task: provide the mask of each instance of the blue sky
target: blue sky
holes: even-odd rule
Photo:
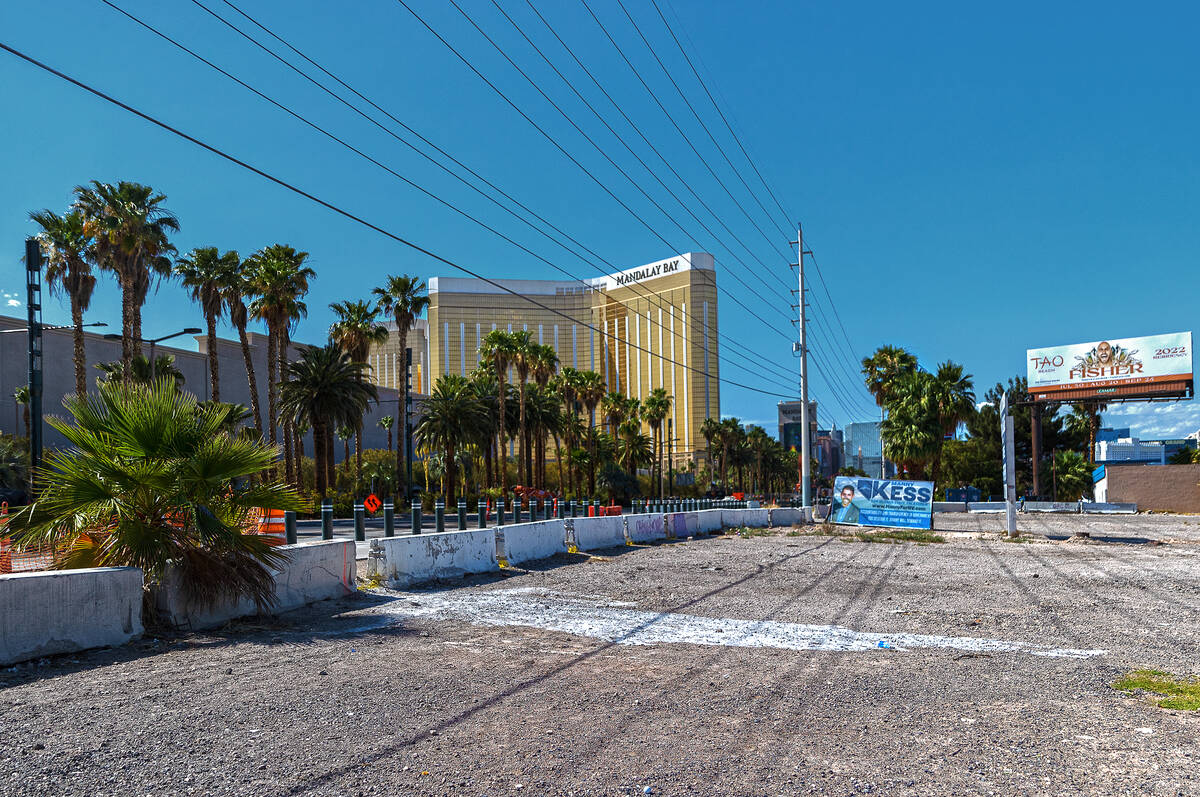
[[[625,2],[652,46],[644,46],[615,0],[587,0],[705,159],[697,158],[577,0],[533,3],[731,233],[697,204],[619,117],[522,0],[497,0],[719,239],[706,233],[557,79],[489,1],[461,0],[462,8],[684,228],[677,228],[630,184],[449,5],[438,0],[405,0],[654,230],[648,230],[557,150],[393,0],[340,4],[247,0],[240,6],[382,106],[620,268],[691,249],[716,253],[723,295],[721,326],[727,348],[746,346],[773,367],[722,362],[722,377],[774,393],[795,382],[785,286],[793,279],[784,262],[791,223],[802,221],[842,323],[818,282],[809,300],[816,318],[813,394],[822,403],[822,422],[870,419],[871,402],[857,382],[857,360],[883,342],[909,347],[929,366],[953,358],[975,375],[978,390],[1023,371],[1026,347],[1192,329],[1199,287],[1199,56],[1192,40],[1200,15],[1195,4],[1089,5],[1016,3],[987,7],[952,3],[662,2],[663,9],[787,213],[777,211],[715,114],[650,4]],[[453,274],[447,268],[265,182],[0,52],[2,194],[0,200],[0,305],[21,299],[20,255],[31,208],[65,208],[73,185],[92,179],[145,181],[163,192],[182,221],[179,248],[212,245],[248,252],[278,241],[309,251],[318,274],[297,339],[319,341],[329,325],[328,301],[365,297],[386,273]],[[550,268],[306,127],[95,0],[0,5],[0,40],[489,277],[558,277]],[[590,276],[609,267],[589,256],[587,264],[541,238],[281,66],[190,2],[114,1],[443,198],[464,208],[574,274]],[[1139,427],[1146,436],[1182,434],[1200,428],[1200,408],[1192,403],[1132,407],[1105,420]],[[163,285],[144,309],[146,334],[201,324],[178,285]],[[725,384],[721,409],[774,430],[776,397]],[[761,211],[654,62],[657,53],[770,214]],[[118,291],[105,280],[89,318],[119,322]],[[707,170],[706,162],[750,213],[747,219]],[[203,3],[244,25],[221,0]],[[66,309],[50,303],[47,320],[64,321]]]

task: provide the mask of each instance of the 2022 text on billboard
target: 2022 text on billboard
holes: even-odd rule
[[[1192,336],[1191,331],[1132,338],[1115,339],[1027,350],[1027,376],[1029,393],[1034,401],[1070,402],[1091,400],[1116,401],[1135,399],[1191,398],[1193,388],[1192,355]]]

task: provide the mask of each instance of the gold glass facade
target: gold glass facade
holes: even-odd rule
[[[644,400],[654,388],[663,387],[672,398],[671,425],[676,468],[705,451],[700,427],[706,417],[720,418],[717,348],[717,298],[713,257],[704,253],[686,253],[615,274],[580,282],[529,280],[500,280],[516,296],[479,279],[437,277],[429,279],[428,344],[429,379],[448,373],[468,375],[479,362],[478,344],[492,329],[528,330],[537,342],[554,346],[561,366],[599,372],[610,389]]]

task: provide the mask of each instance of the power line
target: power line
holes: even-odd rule
[[[694,75],[723,122],[731,137],[737,145],[773,201],[780,211],[784,219],[792,218],[785,210],[761,172],[741,142],[740,138],[734,131],[731,124],[714,97],[689,56],[686,48],[680,43],[666,17],[659,6],[657,0],[650,0],[668,32]]]
[[[596,109],[592,104],[504,9],[497,0],[492,0],[493,4],[509,23],[517,32],[596,118],[679,205],[741,265],[749,271],[769,292],[772,288],[759,274],[733,253],[732,248],[725,244],[661,178]],[[743,244],[749,254],[766,270],[767,265]],[[680,227],[681,231],[695,239],[694,235]],[[473,19],[467,18],[474,25]]]
[[[612,44],[649,94],[693,152],[712,176],[760,234],[771,248],[787,262],[789,256],[777,248],[770,237],[762,229],[729,189],[724,182],[700,152],[690,138],[662,103],[657,94],[643,78],[640,72],[627,57],[625,53],[593,10],[586,0],[579,0],[607,38]],[[653,47],[643,37],[643,41],[653,54]],[[665,66],[658,60],[659,65],[666,71]]]
[[[449,1],[468,22],[582,137],[614,168],[660,212],[676,226],[685,236],[693,237],[635,180],[557,103],[508,55],[506,51],[493,40],[455,0]],[[522,111],[493,83],[482,75],[469,60],[433,29],[431,25],[403,0],[395,0],[400,4],[473,71],[501,96],[561,151],[636,218],[656,237],[670,248],[678,250],[639,215],[619,199],[573,156],[569,155],[559,142],[549,135]],[[759,320],[786,340],[787,336],[758,316]],[[754,312],[730,293],[732,299],[749,312]],[[776,309],[787,321],[787,316]]]
[[[301,51],[229,0],[222,0],[225,4],[297,55],[471,175],[539,221],[614,270],[621,269],[616,265],[540,215],[377,104]],[[578,259],[599,274],[605,274],[593,262],[457,174],[329,89],[197,0],[192,1],[203,10],[293,71],[432,163]],[[568,277],[587,287],[588,283],[545,258],[530,252],[533,256]],[[661,310],[666,308],[652,293],[643,293],[637,285],[632,288],[643,298]],[[757,366],[773,367],[762,355],[747,347],[746,351],[758,360]],[[702,271],[700,275],[720,293],[715,276]],[[750,362],[750,357],[736,350],[731,352]],[[737,302],[736,298],[726,291],[726,296]],[[631,309],[627,303],[617,301],[627,309]],[[673,337],[680,337],[682,333],[671,332]],[[718,339],[728,337],[718,333]],[[737,367],[747,369],[735,363],[729,363]],[[149,28],[144,22],[136,21]]]
[[[617,4],[625,14],[636,32],[690,111],[717,150],[751,197],[769,221],[774,224],[781,235],[787,235],[759,200],[757,195],[750,187],[725,151],[696,111],[693,105],[659,56],[657,50],[648,40],[622,0],[617,0]]]
[[[508,236],[409,179],[325,129],[253,87],[159,30],[107,0],[100,0],[118,12],[224,75],[274,106],[338,143],[429,197],[473,222],[516,247],[585,285],[586,283]],[[760,372],[727,359],[727,364],[752,374],[761,376]],[[393,136],[405,143],[420,154],[424,154],[407,142],[392,133]],[[379,123],[347,103],[351,107],[370,121]],[[784,384],[767,376],[766,381],[779,385]],[[731,353],[736,354],[749,361],[748,357],[738,350]],[[672,337],[679,337],[681,333],[672,332]],[[507,210],[501,203],[496,204]],[[381,126],[386,132],[392,132]],[[447,170],[453,176],[458,176]],[[342,99],[335,94],[335,98]],[[760,367],[755,363],[755,368]]]
[[[481,280],[504,292],[577,324],[577,319],[527,296],[522,295],[474,271],[317,196],[170,125],[106,93],[60,71],[1,41],[0,48],[37,67],[145,120],[156,126],[298,195],[449,267]],[[789,394],[776,393],[720,377],[714,377],[706,371],[663,357],[665,361],[724,383],[762,394],[791,399]],[[581,325],[603,336],[616,339],[615,335],[586,323]],[[649,354],[654,354],[647,349],[627,342],[628,346]]]

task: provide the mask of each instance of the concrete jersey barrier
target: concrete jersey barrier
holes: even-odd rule
[[[596,550],[621,546],[625,544],[624,524],[622,515],[610,517],[579,517],[574,519],[574,530],[576,546],[580,551]]]
[[[1081,505],[1082,512],[1086,514],[1136,514],[1138,505],[1134,503],[1092,502],[1083,502]]]
[[[95,648],[121,645],[142,634],[143,575],[141,569],[122,567],[20,573],[0,576],[0,664],[9,664],[50,655],[74,652]]]
[[[356,592],[356,553],[354,540],[332,540],[281,546],[289,558],[274,574],[276,603],[270,613],[277,614],[297,609],[323,600],[340,598]],[[207,607],[192,606],[185,601],[179,586],[177,571],[168,571],[162,588],[158,593],[156,608],[164,621],[176,628],[197,630],[218,627],[233,619],[257,614],[257,608],[252,601],[245,599],[236,602],[228,601]]]
[[[660,540],[666,538],[666,527],[664,521],[664,515],[660,513],[649,513],[645,514],[637,514],[625,516],[628,525],[629,537],[634,543],[646,543],[656,540]]]
[[[497,571],[499,567],[496,552],[496,530],[492,528],[372,539],[368,556],[368,572],[393,587],[401,588],[438,579],[458,578],[466,575]]]
[[[1057,502],[1035,501],[1023,501],[1020,508],[1024,512],[1049,513],[1066,513],[1077,514],[1081,511],[1079,502]]]
[[[966,502],[933,502],[931,510],[935,513],[964,513],[968,511],[968,506]]]
[[[548,558],[556,554],[566,552],[563,519],[500,526],[495,529],[497,554],[511,564]]]
[[[997,502],[967,502],[967,511],[975,513],[985,513],[1006,512],[1006,503],[1002,501]]]

